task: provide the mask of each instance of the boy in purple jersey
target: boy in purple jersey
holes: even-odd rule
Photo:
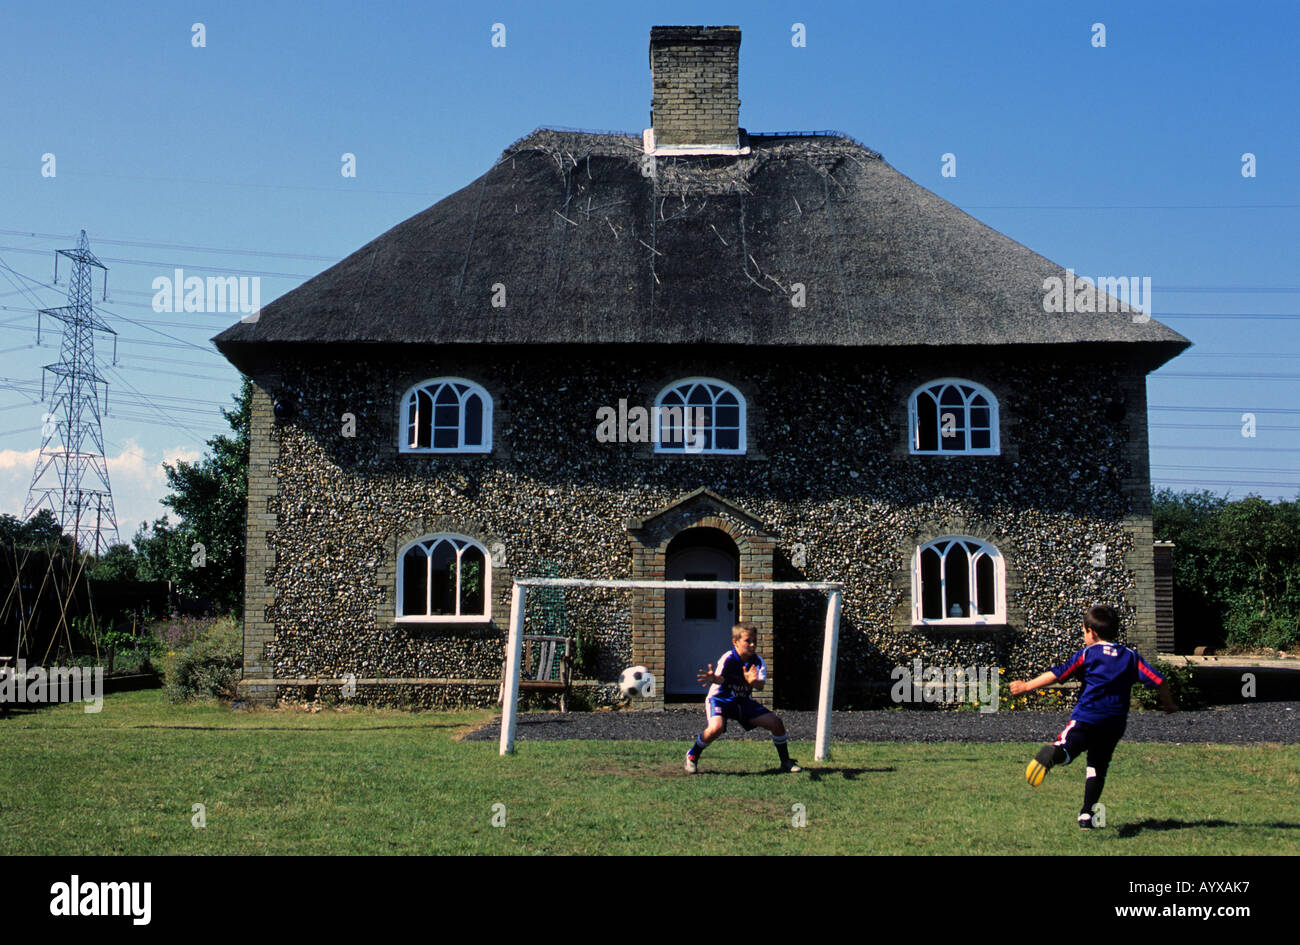
[[[1066,662],[1029,681],[1010,682],[1011,695],[1020,695],[1073,676],[1082,680],[1082,690],[1070,720],[1055,742],[1040,749],[1026,770],[1026,779],[1033,786],[1039,786],[1052,766],[1068,763],[1087,750],[1087,767],[1083,806],[1078,818],[1079,828],[1092,829],[1092,813],[1101,795],[1108,767],[1114,751],[1126,728],[1131,687],[1138,681],[1158,689],[1164,712],[1177,712],[1166,681],[1147,664],[1137,652],[1114,643],[1119,627],[1118,613],[1109,605],[1093,605],[1084,617],[1084,649],[1077,652]]]
[[[802,770],[789,756],[785,729],[781,718],[750,697],[751,690],[762,690],[766,681],[766,665],[757,652],[757,630],[751,624],[737,623],[732,630],[733,647],[719,659],[716,672],[712,663],[698,674],[700,684],[711,684],[705,702],[707,725],[686,755],[685,771],[690,774],[697,773],[700,753],[714,740],[725,731],[727,718],[738,720],[745,730],[760,727],[770,731],[784,772],[798,773]]]

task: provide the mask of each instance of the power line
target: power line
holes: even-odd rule
[[[1148,410],[1155,410],[1177,412],[1218,412],[1268,414],[1300,414],[1300,408],[1283,408],[1253,407],[1249,408],[1233,407],[1184,406],[1149,405]]]
[[[119,364],[118,368],[122,370],[130,370],[161,375],[181,377],[198,380],[221,382],[229,379],[224,378],[187,372],[172,371],[145,367]]]
[[[153,410],[165,419],[170,420],[178,427],[197,439],[201,439],[200,435],[175,419],[132,385],[115,370],[108,368],[111,372],[117,376],[119,380],[141,399],[145,401],[146,406]]]
[[[134,344],[157,347],[198,350],[208,354],[220,357],[219,352],[213,347],[207,347],[189,342],[179,341],[175,342],[159,341],[144,339],[121,337],[119,339],[120,344]],[[139,326],[151,330],[147,326]]]
[[[144,324],[134,319],[105,308],[102,310],[113,316],[136,326],[155,333],[174,342],[186,347],[204,351],[212,350],[204,345],[199,345]]]
[[[1160,292],[1195,293],[1300,293],[1300,287],[1233,286],[1196,286],[1160,285]]]
[[[1163,205],[1146,204],[1122,205],[1117,204],[1105,205],[1032,205],[1027,204],[1013,205],[964,205],[963,210],[1161,210],[1244,210],[1267,209],[1300,209],[1300,204],[1282,204],[1221,204]]]
[[[207,332],[220,330],[221,325],[206,325],[182,322],[178,322],[159,319],[139,318],[136,323],[142,325],[152,325],[177,328],[185,330],[195,330]],[[243,313],[235,312],[221,314],[227,318],[226,324],[234,324],[229,321],[230,316],[240,317]]]
[[[1181,354],[1177,356],[1179,360],[1190,358],[1206,359],[1213,358],[1238,359],[1243,358],[1300,358],[1300,353],[1257,353],[1235,352],[1219,352],[1204,354]]]
[[[3,271],[6,279],[10,284],[15,286],[17,292],[22,294],[34,305],[39,308],[40,304],[40,300],[25,285],[14,281],[13,276],[17,276],[21,279],[29,279],[26,276],[14,269],[0,256],[0,271]]]
[[[144,318],[135,318],[135,323],[142,326],[155,325],[208,332],[219,331],[224,327],[232,325],[232,317],[237,318],[242,317],[243,313],[236,311],[222,313],[184,313],[186,314],[207,315],[224,319],[216,324],[198,324],[191,322],[177,322],[160,319]],[[31,314],[37,313],[40,309],[28,309],[12,306],[0,306],[0,310],[20,312]],[[141,303],[125,302],[120,302],[116,305],[134,305],[146,308],[152,307]]]
[[[1223,314],[1201,313],[1157,313],[1152,316],[1157,321],[1169,319],[1210,319],[1233,320],[1261,319],[1268,320],[1291,320],[1300,318],[1300,314],[1280,313],[1243,313]],[[1279,291],[1293,291],[1291,290],[1275,290]]]
[[[256,250],[206,247],[159,241],[145,241],[103,238],[97,236],[97,242],[113,245],[132,246],[147,248],[173,249],[196,252],[233,255],[246,255],[307,261],[337,262],[339,257],[306,254]],[[57,234],[47,234],[16,230],[0,229],[0,235],[59,240],[67,238]]]
[[[1152,429],[1160,428],[1165,429],[1225,430],[1231,430],[1238,431],[1242,428],[1240,423],[1223,424],[1189,424],[1167,423],[1149,423],[1148,427]],[[1294,426],[1271,426],[1269,427],[1257,427],[1257,430],[1266,430],[1270,433],[1277,432],[1300,432],[1300,427]]]
[[[1227,372],[1165,372],[1148,375],[1153,379],[1193,378],[1197,379],[1266,380],[1293,380],[1300,379],[1300,374],[1276,373],[1258,373],[1246,374]]]
[[[100,307],[102,311],[128,322],[139,326],[169,339],[183,347],[190,347],[209,352],[210,348],[192,343],[168,334],[168,333],[150,327],[146,325],[141,325],[135,320],[108,309]],[[10,268],[11,272],[30,282],[56,292],[58,287],[43,282],[35,278],[18,273]]]
[[[119,345],[133,344],[169,348],[179,348],[196,349],[206,354],[220,357],[219,352],[213,347],[207,347],[190,342],[181,341],[173,342],[163,342],[146,339],[133,338],[118,336]],[[33,330],[30,326],[25,326],[0,323],[0,329],[6,329],[18,331],[29,332]],[[152,331],[146,324],[139,326]]]
[[[125,305],[148,308],[153,310],[152,302],[139,302],[116,298],[120,296],[137,296],[153,300],[159,292],[150,291],[123,289],[114,289],[111,294],[113,298],[109,300],[118,305]],[[186,314],[200,316],[225,317],[234,312],[201,312],[187,312]],[[11,291],[7,293],[0,293],[0,299],[16,293]]]
[[[176,424],[169,420],[158,419],[157,417],[124,412],[120,409],[115,408],[109,415],[114,421],[121,421],[135,423],[140,423],[172,429],[176,429]],[[213,411],[203,411],[202,415],[216,420],[217,416]],[[198,436],[193,431],[187,430],[193,436]],[[188,410],[188,408],[171,408],[181,410]],[[136,407],[145,405],[132,405]]]
[[[131,361],[145,361],[190,366],[207,369],[211,369],[217,366],[210,362],[201,362],[181,358],[133,353],[129,356]],[[119,364],[126,359],[119,357]]]
[[[1208,451],[1243,452],[1300,452],[1300,447],[1262,447],[1253,445],[1240,447],[1236,446],[1212,446],[1196,444],[1188,445],[1152,444],[1149,449],[1154,450],[1158,449]]]
[[[1247,468],[1228,466],[1214,466],[1194,465],[1166,464],[1151,464],[1151,469],[1174,469],[1182,471],[1198,471],[1258,474],[1274,473],[1289,474],[1297,472],[1294,468],[1275,468],[1259,467]],[[1296,480],[1295,485],[1300,488],[1300,480]]]
[[[303,185],[266,184],[244,182],[131,175],[122,175],[59,170],[60,175],[94,177],[102,177],[112,179],[175,183],[194,185],[221,186],[257,189],[310,191],[325,192],[335,194],[368,194],[419,197],[427,200],[431,195],[427,192],[408,192],[360,188],[347,185],[328,187]],[[9,170],[27,172],[22,168],[8,166]]]
[[[1272,482],[1245,482],[1237,480],[1217,480],[1190,478],[1177,478],[1159,477],[1159,483],[1153,480],[1152,484],[1169,483],[1212,485],[1258,488],[1300,489],[1300,484],[1294,483]]]
[[[256,270],[234,269],[191,264],[187,267],[168,262],[102,257],[103,261],[124,265],[129,265],[171,270],[188,268],[193,271],[220,273],[228,275],[243,275],[300,280],[311,278],[313,274],[282,273]],[[0,246],[0,250],[24,253],[35,255],[45,255],[47,251],[16,247]]]
[[[216,407],[227,406],[226,402],[216,402],[204,399],[174,394],[155,394],[156,399],[173,401],[184,403],[194,403]],[[0,378],[0,382],[6,383],[12,386],[22,385],[23,389],[31,391],[39,391],[40,387],[38,381],[13,378]],[[109,369],[115,370],[114,366],[108,365]]]

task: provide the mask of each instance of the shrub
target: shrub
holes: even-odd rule
[[[1163,660],[1148,660],[1149,665],[1167,681],[1173,701],[1183,710],[1201,708],[1206,704],[1204,697],[1194,680],[1192,663],[1186,659],[1180,667]],[[1135,697],[1142,709],[1159,709],[1161,705],[1157,689],[1140,683],[1134,686]]]
[[[1010,681],[1007,677],[1005,670],[1000,669],[998,710],[1033,710],[1066,711],[1071,710],[1077,702],[1078,690],[1075,686],[1052,685],[1013,697],[1010,691]],[[1024,678],[1033,678],[1032,675]]]
[[[1300,646],[1300,622],[1295,614],[1277,611],[1265,617],[1259,614],[1255,603],[1240,602],[1230,610],[1226,619],[1227,645],[1235,649],[1291,650]]]
[[[201,698],[233,699],[237,693],[236,687],[242,671],[242,629],[236,617],[227,616],[193,623],[206,625],[193,628],[197,631],[190,641],[169,652],[164,661],[165,690],[169,701],[180,702]]]
[[[582,689],[573,689],[570,693],[568,703],[569,710],[572,712],[588,712],[592,711],[594,707],[590,693],[586,690]]]
[[[590,678],[597,674],[600,651],[599,641],[593,629],[585,626],[577,628],[574,651],[575,676],[584,676]]]
[[[110,667],[120,670],[148,673],[157,671],[155,667],[169,649],[155,632],[148,628],[139,613],[119,616],[101,635],[101,644],[110,651]]]
[[[182,649],[208,630],[214,623],[216,618],[206,618],[173,616],[158,620],[149,627],[149,634],[157,638],[168,653]]]

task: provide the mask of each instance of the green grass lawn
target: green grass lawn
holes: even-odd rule
[[[500,758],[495,743],[457,741],[457,736],[492,716],[486,711],[417,714],[370,710],[234,712],[214,704],[172,706],[156,691],[109,696],[99,714],[84,714],[79,706],[59,706],[0,719],[0,854],[368,854],[705,853],[924,854],[1300,854],[1300,746],[1252,746],[1120,744],[1106,790],[1107,828],[1084,834],[1073,825],[1083,789],[1081,765],[1055,770],[1038,790],[1026,786],[1022,772],[1036,745],[847,743],[834,745],[833,762],[817,765],[810,743],[793,746],[807,770],[802,775],[775,774],[771,745],[724,738],[705,754],[700,776],[682,773],[683,742],[525,742],[513,757]],[[195,803],[206,807],[206,827],[193,826]],[[795,805],[803,805],[806,827],[794,827]],[[503,806],[504,826],[493,826],[494,804]]]

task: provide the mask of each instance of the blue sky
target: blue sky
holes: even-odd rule
[[[35,308],[65,304],[51,283],[54,249],[71,246],[82,227],[110,269],[102,314],[120,333],[105,434],[122,538],[161,511],[163,458],[199,456],[206,438],[227,428],[217,411],[237,388],[237,375],[207,342],[232,316],[153,312],[152,281],[180,266],[190,274],[257,275],[264,304],[483,173],[510,143],[540,125],[640,132],[649,114],[648,32],[656,24],[739,24],[741,124],[753,131],[839,129],[881,152],[895,168],[990,225],[1079,274],[1151,276],[1155,315],[1196,344],[1149,379],[1153,480],[1176,488],[1294,498],[1300,491],[1300,253],[1299,6],[1293,3],[1008,2],[587,4],[534,2],[492,4],[274,3],[5,4],[0,13],[0,56],[6,88],[0,119],[0,511],[20,514],[40,440],[39,366],[58,358],[54,332],[35,347]],[[343,153],[356,154],[356,178],[340,175]],[[956,155],[957,177],[940,176],[944,153]],[[1244,412],[1255,413],[1256,436],[1242,437]],[[505,24],[505,47],[491,45],[494,23]],[[795,23],[805,25],[807,46],[791,45]],[[1241,174],[1246,152],[1255,155],[1256,177]],[[206,46],[193,46],[194,23],[204,24]],[[42,176],[45,154],[55,155],[55,177]],[[1093,46],[1096,23],[1105,24],[1105,47]]]

